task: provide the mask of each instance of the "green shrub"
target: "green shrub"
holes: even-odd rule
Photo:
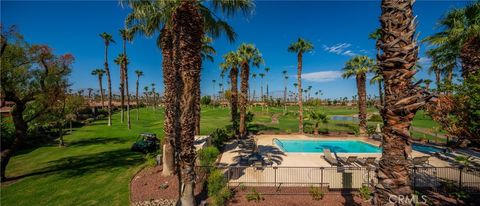
[[[219,170],[214,169],[210,174],[207,181],[208,194],[211,198],[212,197],[219,193],[222,189],[222,188],[226,187],[227,183],[227,181],[223,173]]]
[[[147,153],[145,156],[146,161],[148,166],[153,167],[154,167],[157,165],[157,161],[156,158],[157,154],[155,153]]]
[[[257,202],[257,203],[261,201],[262,199],[263,201],[263,196],[262,198],[261,193],[257,192],[255,188],[253,188],[250,193],[249,192],[246,196],[246,198],[248,202],[253,201]]]
[[[222,188],[219,193],[218,193],[213,196],[212,197],[212,205],[215,206],[225,206],[228,200],[232,197],[232,193],[230,189],[226,186]]]
[[[200,165],[203,166],[213,166],[215,162],[215,161],[220,153],[218,149],[217,148],[213,146],[210,146],[199,150],[197,155],[200,161]]]
[[[383,120],[381,116],[382,115],[376,114],[372,114],[370,118],[368,120],[372,122],[382,122]]]
[[[325,194],[324,193],[321,189],[312,185],[309,189],[309,194],[312,196],[313,200],[322,200]]]
[[[239,185],[239,189],[242,191],[245,191],[246,190],[246,186],[242,183]]]
[[[229,136],[226,130],[224,129],[217,128],[210,134],[211,142],[212,140],[212,145],[216,147],[217,149],[221,149],[222,148],[224,143],[228,138]]]
[[[212,101],[212,100],[210,96],[203,96],[200,100],[201,105],[210,105]]]
[[[359,189],[360,195],[364,200],[369,200],[371,198],[372,192],[370,188],[371,187],[369,187],[365,185],[364,185]]]

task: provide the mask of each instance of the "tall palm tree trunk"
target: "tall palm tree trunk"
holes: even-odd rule
[[[411,145],[411,139],[409,129],[416,112],[430,98],[429,94],[411,83],[411,79],[416,72],[414,67],[417,60],[418,50],[414,37],[415,33],[415,27],[414,16],[412,10],[413,4],[413,0],[398,1],[399,0],[383,0],[381,4],[382,12],[380,19],[382,32],[381,38],[378,41],[383,53],[377,56],[379,64],[385,84],[385,106],[380,110],[384,121],[383,132],[383,153],[376,172],[378,183],[375,187],[374,201],[374,205],[384,205],[388,203],[391,195],[412,195],[412,190],[410,184],[409,168],[412,164],[408,159],[412,150]]]
[[[246,119],[246,112],[248,101],[248,95],[249,87],[248,83],[249,79],[249,66],[247,62],[243,62],[241,66],[241,75],[240,73],[241,79],[241,91],[239,100],[240,106],[240,122],[239,129],[240,135],[242,138],[247,136]]]
[[[173,66],[173,39],[171,31],[167,28],[164,28],[161,33],[162,61],[164,84],[165,87],[164,92],[164,104],[165,110],[164,114],[165,116],[164,127],[165,139],[163,147],[164,150],[163,155],[163,166],[162,175],[167,176],[174,174],[175,170],[175,153],[174,149],[175,145],[175,141],[180,139],[180,118],[179,101],[181,97],[179,89],[180,80],[177,66]],[[148,95],[147,97],[147,103],[148,101]]]
[[[136,85],[136,111],[137,109],[136,114],[136,119],[139,120],[139,108],[140,110],[139,101],[139,80],[140,76],[137,76]]]
[[[231,110],[231,119],[234,132],[235,137],[236,136],[237,138],[239,134],[238,121],[238,84],[238,68],[235,66],[230,69],[231,92],[231,98],[230,102]]]
[[[130,129],[131,129],[130,112],[130,97],[129,92],[128,75],[127,60],[126,51],[126,47],[124,50],[124,71],[125,85],[125,89],[127,101],[127,107],[126,105],[127,113],[127,128]]]
[[[298,97],[299,115],[299,133],[303,134],[303,105],[302,92],[303,94],[302,87],[302,82],[301,78],[302,72],[302,54],[300,51],[297,56],[298,65],[297,70],[298,89]]]
[[[120,84],[120,88],[121,112],[121,123],[124,123],[124,113],[125,103],[124,105],[125,99],[125,76],[124,72],[125,68],[125,64],[122,62],[120,66],[121,72],[120,77],[121,79]]]
[[[101,99],[102,109],[106,108],[105,107],[104,102],[104,96],[103,87],[103,83],[102,83],[103,81],[101,76],[97,77],[99,78],[99,83],[100,91],[101,97],[100,95]]]
[[[453,87],[452,89],[453,73],[453,66],[448,66],[447,69],[446,86],[446,94],[451,96],[452,92]]]
[[[105,70],[107,75],[108,91],[108,126],[111,126],[112,124],[111,112],[112,108],[112,93],[111,82],[111,78],[110,71],[108,67],[108,44],[106,44],[105,49],[105,64],[104,62]]]
[[[382,87],[383,82],[381,79],[378,83],[379,92],[380,104],[382,107],[384,104],[384,99]]]
[[[284,92],[284,114],[288,113],[287,112],[287,88],[285,85]]]
[[[440,85],[441,83],[441,73],[439,69],[436,69],[435,72],[436,89],[436,94],[439,94],[441,89]]]
[[[366,87],[366,77],[365,73],[360,73],[362,74],[357,74],[356,78],[358,97],[359,118],[359,131],[360,135],[365,135],[367,130],[366,109],[367,111]]]
[[[189,1],[184,1],[174,14],[173,19],[174,22],[173,33],[175,33],[173,40],[174,50],[174,58],[175,66],[178,66],[183,83],[182,92],[182,97],[180,101],[181,117],[181,144],[177,142],[177,149],[180,145],[179,164],[181,171],[181,191],[180,202],[182,206],[191,206],[195,205],[194,193],[196,176],[195,171],[195,161],[196,153],[194,147],[195,123],[195,118],[197,107],[197,93],[191,91],[196,91],[200,84],[201,52],[203,29],[203,20],[193,2]]]

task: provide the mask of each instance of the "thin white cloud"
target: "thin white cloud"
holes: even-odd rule
[[[302,79],[313,82],[327,82],[336,80],[340,78],[342,73],[341,71],[331,70],[329,71],[325,71],[306,73],[302,74]]]
[[[330,46],[324,45],[322,46],[324,50],[325,51],[339,55],[352,56],[358,55],[357,53],[350,49],[349,49],[352,45],[348,43],[337,43],[336,45]]]

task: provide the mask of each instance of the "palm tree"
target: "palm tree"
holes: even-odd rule
[[[126,42],[128,41],[132,41],[133,37],[133,33],[131,29],[121,29],[120,32],[121,36],[123,40],[123,58],[124,56],[123,65],[123,69],[125,88],[127,100],[127,128],[131,130],[130,111],[130,97],[129,93],[128,74],[128,68],[127,68],[129,61],[128,63],[126,48]]]
[[[445,88],[446,93],[450,95],[452,92],[453,75],[454,69],[457,65],[457,58],[458,54],[456,54],[452,47],[445,47],[445,44],[436,48],[431,49],[427,51],[427,55],[432,58],[432,64],[430,68],[429,67],[429,72],[435,72],[436,78],[438,78],[437,88],[440,83],[440,77],[442,73],[445,75]]]
[[[156,109],[156,105],[157,107],[156,102],[156,98],[155,85],[156,85],[155,83],[151,83],[151,88],[152,86],[151,92],[153,96],[152,95],[153,100],[152,98],[153,103],[152,101],[153,107],[154,112]]]
[[[115,43],[115,41],[113,39],[112,35],[109,34],[105,32],[104,32],[100,34],[100,37],[103,39],[105,47],[105,62],[104,64],[107,77],[108,89],[108,126],[111,126],[112,120],[111,122],[111,117],[112,97],[111,80],[110,71],[108,67],[108,47],[110,43]]]
[[[288,50],[289,52],[296,53],[297,55],[297,63],[298,65],[297,70],[298,88],[298,92],[299,98],[298,96],[299,112],[299,133],[303,133],[303,112],[302,91],[302,83],[301,79],[302,74],[303,54],[303,53],[312,51],[314,48],[312,43],[307,40],[301,39],[303,38],[298,38],[298,40],[289,45]]]
[[[308,100],[309,101],[311,97],[311,92],[312,86],[311,85],[307,87],[308,95],[307,101]]]
[[[425,83],[425,90],[429,91],[430,83],[433,81],[429,79],[425,79],[423,82]]]
[[[240,119],[239,132],[242,137],[247,137],[246,118],[246,109],[248,101],[248,87],[249,89],[248,82],[249,78],[250,66],[256,67],[258,68],[264,61],[259,50],[252,44],[248,44],[242,43],[239,48],[237,52],[239,57],[241,69],[241,92],[239,100],[240,100]]]
[[[360,135],[366,134],[367,128],[366,115],[367,109],[366,102],[367,104],[366,95],[366,73],[370,71],[375,65],[374,60],[366,56],[356,56],[346,62],[344,69],[343,67],[343,71],[342,78],[349,78],[355,75],[356,79],[358,99],[359,115],[360,124],[359,122],[359,131]]]
[[[425,41],[437,46],[451,49],[455,55],[461,59],[462,65],[462,76],[466,79],[468,75],[476,73],[480,70],[480,31],[479,26],[480,6],[480,2],[477,1],[461,9],[454,9],[448,12],[446,16],[439,21],[439,24],[443,30],[425,39]]]
[[[231,118],[233,130],[235,132],[233,132],[236,137],[239,137],[239,125],[238,104],[238,69],[240,61],[239,56],[238,54],[232,51],[231,51],[226,54],[223,57],[224,60],[220,65],[222,69],[222,72],[226,72],[229,68],[230,70],[229,74],[231,85],[231,96],[230,100]]]
[[[284,79],[284,114],[288,113],[287,112],[287,83],[289,76],[288,78],[287,71],[286,70],[282,71],[282,72]]]
[[[382,106],[384,105],[383,90],[382,91],[383,78],[381,73],[379,67],[375,66],[371,68],[371,72],[375,74],[371,79],[370,82],[371,86],[372,85],[377,83],[378,85],[379,99],[381,107]]]
[[[104,105],[104,96],[102,80],[103,80],[103,76],[105,72],[103,69],[94,69],[91,74],[94,75],[96,75],[98,77],[100,92],[101,96],[100,94],[101,100],[102,108],[106,107]]]
[[[296,100],[298,101],[298,91],[300,91],[296,89],[298,88],[298,83],[293,83],[294,89],[295,87],[294,95]]]
[[[125,99],[125,82],[124,65],[125,67],[124,61],[125,59],[123,54],[119,54],[117,58],[115,60],[114,58],[114,63],[118,65],[120,70],[120,92],[121,110],[121,123],[125,122],[124,121],[124,113],[125,103],[124,105]]]
[[[140,1],[128,0],[133,12],[127,16],[127,23],[137,24],[144,34],[151,35],[159,30],[160,36],[157,41],[162,48],[164,76],[165,86],[165,108],[166,112],[165,129],[166,145],[170,147],[175,146],[180,153],[179,162],[182,166],[176,169],[181,169],[180,179],[184,185],[184,190],[180,191],[181,205],[194,205],[193,193],[195,172],[193,168],[195,156],[195,152],[192,148],[194,133],[189,133],[191,117],[188,121],[189,108],[195,110],[196,106],[189,107],[188,104],[196,104],[197,98],[179,98],[182,94],[186,96],[191,95],[191,92],[182,93],[182,81],[186,88],[195,89],[199,83],[199,74],[195,72],[201,68],[201,39],[205,31],[209,32],[214,39],[224,32],[229,39],[233,41],[235,34],[230,26],[216,15],[200,1]],[[223,1],[203,2],[224,13],[228,17],[232,16],[240,11],[246,14],[254,7],[250,0],[244,1]],[[191,78],[198,79],[196,82],[189,82],[185,75],[182,75],[182,68],[191,69]],[[167,164],[173,167],[173,150],[169,149]],[[178,68],[173,66],[173,60],[181,64]],[[186,30],[177,32],[181,27]],[[179,108],[184,115],[180,116]],[[180,102],[180,99],[190,101]],[[186,59],[189,54],[191,59]],[[180,144],[175,144],[175,139]],[[185,49],[177,47],[185,46]],[[188,62],[192,64],[182,64]]]
[[[251,100],[252,102],[255,101],[256,92],[255,85],[256,87],[255,80],[257,76],[257,75],[258,74],[254,73],[250,76],[252,76],[253,92],[253,96],[252,94]]]
[[[266,96],[268,100],[269,97],[269,91],[268,80],[266,83]],[[269,66],[268,68],[267,66],[265,69],[265,77],[267,75],[270,70]]]
[[[260,83],[261,91],[260,96],[261,94],[260,98],[261,96],[261,101],[264,102],[265,98],[264,99],[263,86],[263,79],[265,76],[265,74],[263,73],[261,73],[259,74],[260,78]]]
[[[144,71],[139,70],[135,70],[136,76],[137,74],[136,87],[136,102],[137,112],[136,119],[139,120],[139,111],[140,107],[139,100],[139,81],[140,77],[144,75],[143,72]]]
[[[216,80],[212,80],[212,100],[215,100],[215,86]]]
[[[317,112],[312,110],[309,114],[309,120],[312,120],[314,123],[314,135],[318,135],[319,133],[318,128],[319,130],[319,125],[322,123],[326,124],[327,122],[328,124],[328,119],[326,114]]]
[[[148,108],[149,101],[148,96],[149,87],[147,86],[145,86],[144,89],[145,100],[147,108]]]
[[[383,130],[383,150],[382,155],[377,172],[378,183],[375,190],[374,205],[383,205],[388,203],[390,195],[411,195],[412,191],[410,187],[409,168],[411,163],[408,159],[412,150],[411,147],[409,128],[417,110],[424,105],[426,100],[430,98],[425,91],[421,91],[419,87],[414,85],[411,80],[416,72],[414,67],[417,61],[418,50],[415,39],[415,20],[412,10],[413,4],[413,0],[398,1],[396,0],[383,0],[381,4],[381,9],[382,13],[380,19],[382,25],[380,38],[378,41],[379,47],[382,51],[377,57],[379,66],[384,80],[385,88],[385,104],[381,112],[384,121]]]

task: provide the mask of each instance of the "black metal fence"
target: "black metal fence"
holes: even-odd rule
[[[263,194],[307,194],[310,187],[317,187],[329,191],[354,191],[366,185],[371,186],[375,185],[377,181],[374,167],[264,167],[242,166],[228,166],[226,167],[215,167],[224,173],[230,187],[250,187],[261,188]],[[413,189],[426,189],[435,191],[445,189],[445,187],[454,187],[475,193],[479,193],[480,189],[480,172],[478,171],[465,168],[453,167],[415,167],[411,169],[411,177]]]

